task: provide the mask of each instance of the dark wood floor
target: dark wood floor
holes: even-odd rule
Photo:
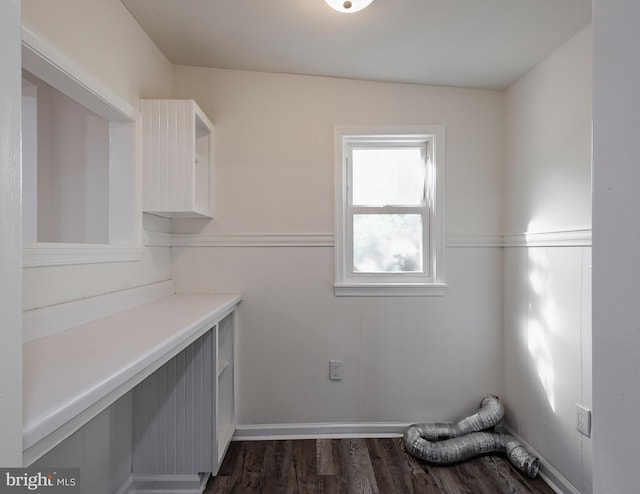
[[[252,493],[279,494],[333,493],[352,494],[378,493],[383,494],[404,493],[490,494],[507,493],[518,494],[531,493],[554,494],[541,478],[532,480],[521,475],[513,469],[506,459],[498,456],[486,456],[453,466],[437,466],[426,465],[411,457],[405,452],[400,438],[386,439],[360,439],[235,442],[231,444],[217,477],[211,479],[204,494],[248,494]]]

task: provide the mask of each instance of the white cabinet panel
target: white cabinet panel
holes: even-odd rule
[[[214,387],[211,370],[214,355],[212,342],[216,335],[209,331],[136,387],[133,392],[134,428],[133,444],[134,448],[132,471],[136,474],[157,475],[187,475],[210,471],[213,460],[212,438],[213,396]]]
[[[217,474],[236,428],[235,379],[235,309],[218,321],[210,330],[133,389],[133,457],[132,470],[135,476],[194,476],[204,472]]]
[[[205,218],[213,216],[213,124],[193,100],[141,100],[142,120],[142,137],[144,180],[143,210],[149,213],[172,218]]]

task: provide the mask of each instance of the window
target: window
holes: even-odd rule
[[[441,295],[446,287],[444,283],[444,154],[445,146],[443,125],[393,128],[337,128],[335,134],[336,158],[336,295]]]

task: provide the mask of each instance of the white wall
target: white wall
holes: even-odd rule
[[[194,68],[175,67],[174,96],[195,99],[215,123],[216,218],[210,222],[196,220],[174,223],[175,232],[190,233],[207,246],[173,248],[172,269],[179,291],[240,290],[245,298],[239,309],[239,419],[241,424],[333,422],[350,423],[450,419],[476,409],[484,393],[501,393],[501,249],[469,245],[446,249],[448,293],[445,297],[415,298],[336,298],[333,294],[334,251],[313,235],[334,235],[333,125],[445,124],[447,133],[447,227],[449,234],[473,237],[496,234],[500,229],[503,101],[500,92]],[[256,247],[266,234],[302,235],[312,246]],[[344,360],[344,381],[335,383],[328,380],[329,359]],[[236,247],[214,247],[218,235],[247,234]]]
[[[231,248],[177,248],[174,254],[174,271],[179,291],[241,290],[244,298],[239,311],[238,355],[240,425],[329,422],[351,423],[370,422],[408,422],[451,419],[476,409],[484,393],[501,393],[501,351],[500,312],[501,254],[499,249],[452,248],[447,251],[449,292],[445,297],[417,298],[335,298],[332,291],[333,275],[333,249],[325,247]],[[330,358],[344,361],[344,382],[331,382],[328,378]]]
[[[22,9],[23,21],[41,35],[52,41],[69,57],[80,64],[84,70],[111,88],[119,95],[137,107],[138,98],[169,97],[171,80],[170,81],[171,64],[150,39],[119,0],[60,0],[53,2],[46,0],[24,0]]]
[[[22,353],[21,314],[19,308],[21,304],[21,278],[20,273],[21,257],[20,132],[21,113],[20,40],[20,0],[0,2],[0,67],[0,157],[0,328],[0,417],[0,465],[7,467],[22,465]]]
[[[513,234],[575,230],[591,227],[591,95],[592,91],[591,58],[592,26],[587,26],[563,46],[506,90],[507,114],[507,164],[504,187],[505,201],[504,233]]]
[[[52,2],[45,0],[24,0],[23,5],[23,21],[34,31],[52,42],[84,71],[106,85],[136,108],[141,97],[167,98],[171,93],[171,65],[147,36],[119,0],[63,0]],[[23,308],[27,310],[169,279],[170,275],[170,249],[163,247],[145,248],[142,262],[113,263],[29,268],[23,270]],[[55,449],[41,461],[61,466],[82,467],[84,477],[91,482],[83,484],[83,493],[112,492],[124,482],[130,472],[130,460],[132,435],[131,399],[120,401]],[[144,222],[145,228],[156,230],[168,230],[168,223],[151,219]]]
[[[216,234],[275,233],[333,233],[333,130],[335,125],[394,125],[445,124],[447,134],[447,232],[451,235],[488,235],[501,233],[500,217],[502,182],[502,94],[498,91],[489,91],[368,82],[340,79],[223,70],[179,66],[174,69],[174,97],[195,99],[212,120],[215,126],[216,195],[216,219],[208,224],[198,221],[180,223],[176,232],[200,230]]]
[[[592,493],[591,440],[579,434],[575,428],[575,403],[581,403],[591,409],[591,253],[589,233],[591,218],[591,52],[592,31],[589,25],[506,91],[507,166],[506,177],[505,231],[522,246],[506,248],[504,258],[504,305],[505,397],[508,421],[515,431],[534,447],[566,480],[582,493]],[[575,230],[582,230],[580,240],[575,240]],[[527,231],[543,235],[524,235]],[[554,232],[553,238],[543,234]],[[562,246],[570,239],[571,246]]]
[[[54,44],[85,71],[99,80],[137,108],[140,97],[169,97],[171,92],[171,65],[139,26],[119,0],[67,0],[56,2],[41,0],[24,0],[23,5],[23,22]],[[143,262],[27,268],[23,273],[24,290],[23,309],[28,310],[164,280],[170,278],[170,257],[168,248],[155,247],[145,249]]]
[[[594,0],[594,85],[593,104],[594,126],[594,227],[593,236],[594,296],[593,319],[594,417],[594,491],[603,494],[629,494],[638,492],[638,479],[640,424],[637,411],[640,407],[638,380],[640,373],[640,338],[639,334],[640,308],[638,293],[640,270],[637,252],[640,239],[640,169],[637,150],[640,131],[640,61],[637,52],[640,36],[636,21],[640,16],[640,3],[634,0]]]

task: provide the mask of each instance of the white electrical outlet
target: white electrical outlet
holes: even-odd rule
[[[579,404],[576,404],[576,428],[579,432],[587,437],[590,437],[591,431],[591,411],[585,407]]]
[[[340,360],[330,360],[330,379],[333,380],[338,380],[338,381],[343,379],[343,362]]]

